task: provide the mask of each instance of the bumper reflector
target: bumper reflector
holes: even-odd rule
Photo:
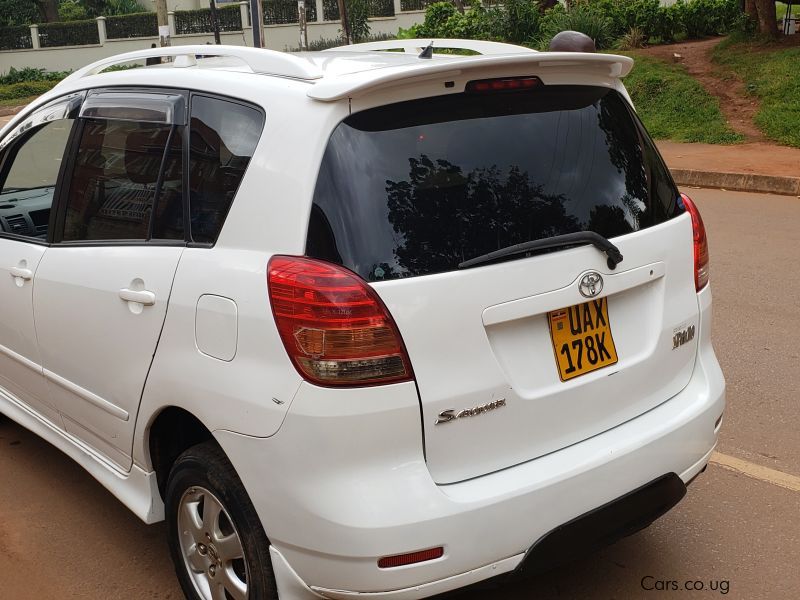
[[[444,553],[443,546],[406,554],[397,555],[380,558],[378,561],[378,567],[382,569],[386,569],[399,567],[434,560],[442,557]]]

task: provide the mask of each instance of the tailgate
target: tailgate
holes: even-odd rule
[[[471,478],[541,456],[603,432],[649,410],[678,393],[687,384],[694,366],[698,309],[694,281],[692,224],[677,201],[678,193],[661,158],[621,92],[601,85],[549,84],[536,73],[521,72],[515,77],[479,81],[462,93],[397,102],[352,113],[332,133],[317,179],[306,250],[309,256],[346,266],[373,285],[394,318],[407,348],[419,389],[428,466],[436,482],[447,483]],[[612,270],[604,254],[592,246],[561,247],[548,253],[517,251],[529,242],[589,231],[614,241],[625,259]],[[495,253],[517,248],[500,263]]]
[[[693,283],[692,228],[688,214],[667,223],[614,240],[626,259],[614,272],[607,268],[604,255],[590,246],[464,271],[377,284],[375,288],[392,313],[405,340],[417,380],[421,399],[428,467],[436,482],[448,483],[475,477],[547,454],[590,437],[640,415],[680,392],[690,380],[697,346],[693,339],[673,350],[675,334],[698,325],[698,307]],[[580,277],[589,270],[602,274],[604,286],[597,298],[607,298],[608,319],[619,362],[561,382],[548,323],[548,313],[588,301],[579,291]],[[441,414],[457,415],[467,410],[462,417],[443,422]]]

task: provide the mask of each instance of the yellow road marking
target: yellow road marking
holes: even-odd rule
[[[786,473],[718,452],[714,452],[711,457],[710,462],[728,470],[739,473],[757,480],[785,488],[796,492],[800,492],[800,477]]]

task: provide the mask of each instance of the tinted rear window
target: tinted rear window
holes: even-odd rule
[[[531,92],[451,95],[405,102],[360,112],[345,119],[331,135],[318,177],[309,228],[307,254],[346,266],[371,282],[455,270],[461,261],[518,243],[568,233],[590,230],[611,238],[663,222],[676,212],[677,191],[652,142],[625,101],[616,91],[593,86],[543,86]]]

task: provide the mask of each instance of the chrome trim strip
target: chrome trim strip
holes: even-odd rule
[[[6,347],[0,344],[0,352],[19,363],[37,372],[42,373],[43,371],[42,366],[38,364]]]
[[[123,409],[87,390],[46,369],[43,369],[44,376],[49,380],[57,384],[111,415],[123,421],[129,421],[129,413]]]

